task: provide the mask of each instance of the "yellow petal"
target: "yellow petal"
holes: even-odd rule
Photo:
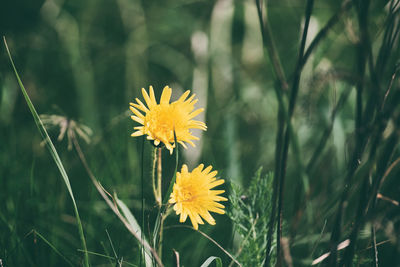
[[[181,94],[183,95],[175,102],[184,102],[187,97],[190,93],[190,90],[188,90],[183,93],[185,94]]]
[[[209,166],[203,170],[203,172],[204,174],[208,174],[212,168],[212,165]]]
[[[167,86],[163,89],[163,90],[160,101],[160,105],[168,105],[169,103],[172,92],[172,89]]]
[[[140,136],[144,134],[140,131],[137,131],[133,133],[132,132],[131,136],[134,137]]]
[[[142,94],[147,105],[149,109],[152,109],[153,107],[154,106],[152,101],[151,101],[149,96],[144,88],[142,88]],[[153,88],[151,87],[150,87],[151,89]]]
[[[133,120],[141,124],[144,124],[144,120],[142,118],[138,118],[138,117],[132,115],[131,118]]]
[[[150,92],[150,98],[152,102],[152,104],[156,105],[157,103],[155,96],[154,91],[152,86],[151,85],[149,90]]]
[[[139,118],[144,119],[143,113],[142,115],[138,110],[137,111],[134,107],[130,106],[130,110]]]
[[[204,108],[200,108],[194,111],[189,114],[189,118],[191,119],[195,117],[204,111]]]
[[[186,218],[187,220],[188,214],[186,213],[181,213],[180,220],[181,223],[186,221]]]
[[[220,179],[215,181],[211,183],[210,184],[210,188],[213,188],[224,183],[224,180],[222,179]]]
[[[144,112],[148,113],[149,111],[149,110],[138,98],[134,99],[136,100],[138,104],[132,103],[134,105],[131,105],[138,109],[143,111]]]

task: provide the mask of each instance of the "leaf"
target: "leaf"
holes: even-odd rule
[[[210,266],[210,265],[215,259],[216,267],[222,267],[222,261],[219,257],[211,256],[199,267],[205,267]]]
[[[114,197],[116,201],[118,206],[121,210],[124,216],[133,229],[137,232],[138,236],[142,236],[142,233],[141,228],[134,216],[124,202],[117,198],[116,194]],[[145,249],[145,261],[146,267],[150,267],[152,266],[152,262],[151,253],[149,250]],[[143,242],[147,244],[148,246],[148,241],[144,238]]]

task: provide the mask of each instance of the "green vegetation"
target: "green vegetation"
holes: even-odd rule
[[[0,50],[0,267],[19,266],[308,266],[400,266],[400,179],[400,78],[400,0],[346,0],[342,1],[286,0],[149,1],[127,0],[106,1],[22,0],[5,3],[0,10],[0,34],[6,38]],[[172,87],[171,101],[176,101],[187,89],[196,94],[196,107],[205,109],[194,118],[207,124],[207,131],[193,130],[193,135],[199,137],[195,148],[159,149],[144,138],[130,136],[138,124],[130,119],[129,103],[143,98],[141,88],[148,89],[152,84],[158,102],[165,85]],[[224,190],[226,215],[211,213],[217,224],[200,224],[198,232],[192,227],[189,218],[183,223],[167,203],[174,179],[185,163],[190,171],[201,163],[218,171],[217,178],[226,180],[214,190]],[[173,143],[181,138],[174,133]]]

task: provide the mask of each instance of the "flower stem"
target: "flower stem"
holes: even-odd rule
[[[159,240],[157,250],[160,257],[162,257],[162,246],[163,238],[163,234],[164,226],[163,228],[164,221],[166,217],[166,215],[162,214],[161,213],[161,218],[159,234]]]
[[[164,226],[163,228],[164,221],[167,217],[171,211],[170,207],[168,203],[169,197],[172,191],[173,186],[175,182],[178,163],[179,155],[178,147],[177,146],[174,153],[176,158],[174,174],[170,182],[170,184],[165,195],[164,199],[161,198],[161,202],[153,233],[154,238],[153,241],[154,247],[157,247],[157,252],[162,254],[162,248],[163,234]],[[161,183],[161,148],[158,153],[159,159],[159,163],[160,185]],[[174,137],[175,145],[177,142],[176,136],[174,132]],[[158,242],[157,239],[157,233],[158,235]],[[161,190],[161,185],[159,187]],[[161,192],[159,196],[161,197]]]
[[[157,154],[157,200],[159,207],[160,225],[159,230],[159,234],[157,250],[161,258],[162,258],[162,251],[163,231],[163,226],[165,218],[166,217],[161,209],[162,207],[162,148],[156,148],[155,154],[156,152]]]
[[[163,234],[164,226],[163,228],[164,221],[168,215],[168,212],[164,209],[162,207],[162,148],[156,148],[155,153],[155,161],[157,157],[157,201],[159,205],[159,214],[160,218],[159,235],[158,240],[157,251],[159,254],[161,259],[162,255],[162,250]],[[154,165],[153,172],[155,168],[155,163]],[[156,154],[157,152],[157,156],[156,158]]]
[[[157,148],[154,148],[153,154],[153,158],[152,175],[152,183],[153,193],[156,201],[159,206],[160,204],[160,202],[158,198],[158,192],[155,181],[155,174],[157,158]]]
[[[162,148],[158,148],[157,167],[157,188],[158,190],[157,201],[159,205],[160,208],[162,204]]]

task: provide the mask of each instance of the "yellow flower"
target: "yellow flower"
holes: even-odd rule
[[[194,94],[188,98],[190,91],[188,90],[175,102],[170,103],[170,98],[173,90],[168,86],[164,86],[159,105],[156,101],[154,91],[152,86],[150,86],[149,95],[143,87],[142,92],[147,107],[136,97],[136,103],[130,103],[130,109],[135,114],[130,117],[143,126],[133,127],[136,131],[130,136],[135,136],[147,135],[147,139],[154,140],[154,143],[157,147],[162,141],[171,154],[175,146],[174,137],[174,130],[175,132],[177,141],[186,148],[185,142],[191,144],[194,148],[195,144],[191,141],[200,139],[192,135],[190,129],[198,128],[196,129],[206,130],[207,128],[204,122],[192,119],[205,110],[202,108],[194,110],[194,106],[197,101]],[[139,112],[140,109],[144,114]]]
[[[225,180],[216,178],[217,171],[210,172],[213,166],[209,166],[203,170],[204,166],[202,163],[190,173],[185,163],[182,167],[181,172],[177,172],[175,183],[173,187],[173,191],[170,196],[169,203],[174,204],[174,209],[177,215],[180,215],[180,222],[185,222],[188,216],[189,216],[193,226],[197,231],[198,227],[198,224],[203,224],[202,218],[212,225],[215,225],[215,221],[209,212],[209,211],[221,214],[225,214],[224,210],[225,206],[217,202],[220,201],[227,201],[226,197],[218,196],[226,191],[222,190],[210,190],[213,188],[224,183]]]

